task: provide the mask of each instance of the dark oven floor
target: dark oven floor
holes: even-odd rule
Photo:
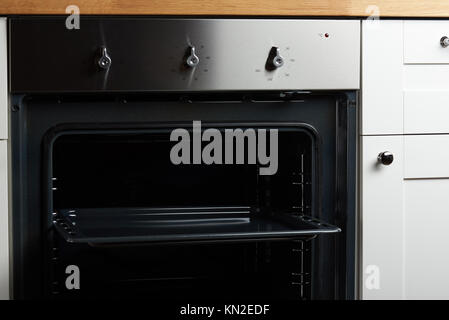
[[[285,299],[294,300],[310,298],[310,241],[297,240],[293,241],[235,243],[219,244],[191,244],[155,246],[90,246],[86,244],[71,244],[55,235],[55,247],[59,253],[53,264],[53,286],[50,290],[53,298],[108,298],[197,299]],[[67,290],[65,284],[67,276],[65,268],[69,265],[77,265],[80,273],[80,290]]]

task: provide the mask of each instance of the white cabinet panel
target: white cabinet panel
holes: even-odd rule
[[[432,133],[449,133],[449,91],[406,91],[404,94],[404,133],[407,134]]]
[[[403,21],[380,21],[376,24],[371,21],[363,21],[362,28],[362,134],[366,135],[371,134],[403,134],[403,98],[402,89],[403,84],[402,79],[403,75],[402,71],[403,65]]]
[[[449,65],[405,65],[403,69],[403,89],[406,91],[433,90],[444,91],[449,90],[449,83],[448,79],[449,71]]]
[[[403,275],[403,202],[402,196],[403,174],[403,136],[364,136],[362,143],[362,197],[361,201],[362,207],[363,284],[362,289],[363,299],[401,299],[403,295],[402,279]],[[379,164],[377,160],[378,153],[388,151],[393,153],[395,159],[391,165],[387,166]]]
[[[440,41],[442,36],[449,36],[449,21],[392,21],[380,21],[374,28],[368,29],[368,22],[362,24],[362,131],[362,140],[361,189],[363,272],[362,295],[363,299],[449,299],[449,120],[449,48],[441,48]],[[377,164],[377,155],[383,151],[390,151],[396,156],[390,167]],[[373,274],[378,276],[378,282],[373,281]]]
[[[8,123],[7,118],[7,95],[8,91],[7,84],[7,35],[6,18],[0,18],[0,139],[7,139],[8,135],[7,124]]]
[[[423,21],[404,21],[404,63],[449,63],[449,47],[445,48],[441,46],[440,41],[443,36],[449,37],[449,21],[432,21],[427,20]]]
[[[8,199],[7,192],[8,188],[7,179],[7,141],[0,141],[0,299],[8,299],[9,295],[9,243],[8,239],[9,235],[8,220]]]
[[[449,165],[449,135],[415,135],[399,136],[362,136],[362,179],[361,202],[362,212],[363,280],[362,291],[364,299],[449,299]],[[377,164],[377,155],[383,151],[391,151],[395,158],[392,164],[388,166]],[[373,271],[377,270],[378,282],[373,281]]]
[[[413,135],[404,137],[404,177],[408,179],[421,178],[449,178],[449,135]]]
[[[405,226],[405,298],[410,299],[449,299],[449,200],[449,179],[439,180],[407,180],[404,184]]]

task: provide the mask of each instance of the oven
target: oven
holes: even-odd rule
[[[65,17],[15,17],[10,19],[10,67],[12,159],[14,297],[25,299],[44,297],[50,299],[90,298],[213,299],[350,299],[355,297],[356,243],[356,220],[355,199],[357,90],[359,85],[359,22],[344,20],[294,20],[83,17],[79,29],[66,29]]]

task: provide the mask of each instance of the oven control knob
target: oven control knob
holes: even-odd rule
[[[279,48],[275,48],[275,53],[276,53],[272,61],[274,67],[277,68],[282,67],[284,63],[284,59],[280,54],[280,50]]]
[[[187,56],[186,62],[187,66],[191,67],[192,68],[196,67],[199,63],[200,60],[198,56],[196,55],[194,46],[190,46],[192,47],[189,47],[188,58]]]
[[[449,37],[445,36],[444,36],[440,39],[440,43],[443,48],[445,48],[449,46]]]
[[[106,70],[109,69],[110,65],[111,65],[112,61],[105,47],[101,48],[101,56],[98,60],[98,66],[102,69]]]
[[[277,47],[272,47],[269,54],[266,65],[266,69],[270,71],[274,70],[283,66],[284,64],[284,59],[281,55],[280,53],[280,49]]]
[[[394,158],[393,154],[391,152],[387,151],[383,152],[381,152],[378,156],[378,162],[379,162],[384,165],[389,165],[393,162]]]

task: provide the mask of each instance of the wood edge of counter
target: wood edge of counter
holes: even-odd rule
[[[357,0],[283,0],[279,1],[267,0],[94,0],[41,0],[0,0],[0,15],[67,15],[66,9],[73,4],[79,8],[81,15],[115,15],[122,16],[126,15],[135,16],[147,15],[160,16],[166,15],[173,16],[233,16],[300,17],[354,17],[365,18],[372,15],[382,18],[402,17],[421,18],[449,18],[449,0],[443,0]]]

